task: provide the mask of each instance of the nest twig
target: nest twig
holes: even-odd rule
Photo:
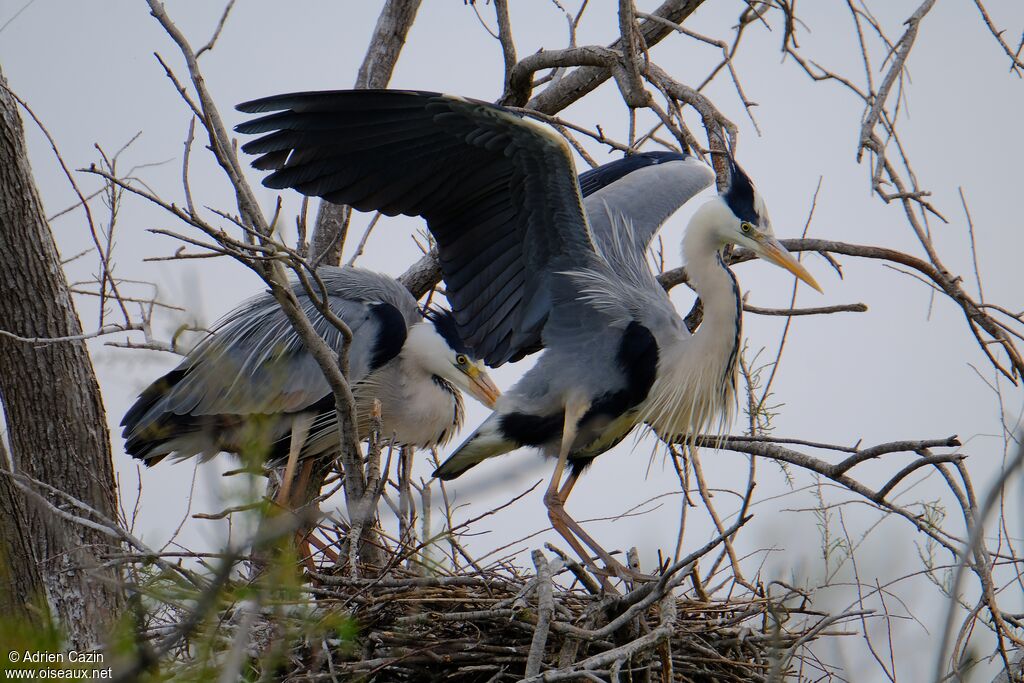
[[[804,644],[831,631],[815,628],[812,612],[787,604],[797,593],[776,597],[752,594],[729,598],[697,597],[697,589],[682,590],[693,569],[693,562],[679,562],[654,577],[629,583],[623,595],[587,591],[562,559],[546,560],[539,551],[534,551],[535,574],[509,568],[479,574],[430,577],[396,574],[380,579],[354,579],[338,575],[312,574],[318,606],[325,611],[340,610],[359,623],[356,644],[306,643],[293,649],[286,681],[355,680],[376,681],[486,681],[639,680],[662,681],[769,681],[792,675]],[[839,621],[831,616],[828,627]]]

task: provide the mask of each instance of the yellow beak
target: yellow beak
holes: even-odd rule
[[[756,251],[758,256],[787,270],[822,294],[824,292],[815,279],[805,267],[773,237],[765,236],[759,244],[760,249]]]
[[[491,379],[486,371],[475,365],[471,365],[464,371],[469,379],[469,385],[466,390],[476,399],[489,408],[493,408],[501,392]]]

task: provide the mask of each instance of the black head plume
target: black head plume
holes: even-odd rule
[[[767,218],[759,213],[759,205],[757,192],[748,176],[729,154],[728,156],[729,174],[729,184],[726,191],[722,194],[722,198],[736,216],[742,221],[751,223],[755,225],[762,225]]]
[[[457,353],[472,355],[471,351],[465,344],[459,334],[454,314],[449,310],[439,307],[431,306],[424,311],[424,317],[432,323],[437,331],[445,340],[449,347]]]

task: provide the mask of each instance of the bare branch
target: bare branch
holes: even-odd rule
[[[1015,51],[1003,40],[1003,31],[996,28],[981,0],[975,0],[975,4],[979,11],[986,26],[999,45],[1010,59],[1010,70],[1020,76],[1024,70],[1024,63],[1020,58],[1021,50],[1024,45],[1024,34],[1022,34],[1020,43]]]
[[[229,15],[234,5],[236,0],[229,0],[219,20],[214,32],[209,41],[196,52],[196,58],[201,57],[204,53],[213,49],[225,26]]]
[[[860,160],[863,149],[869,147],[874,134],[874,129],[878,122],[891,90],[898,76],[900,76],[917,36],[921,22],[935,4],[935,0],[925,0],[905,22],[906,30],[897,43],[889,69],[863,120],[857,158]]]
[[[526,106],[544,113],[552,114],[562,110],[594,90],[611,77],[610,68],[598,66],[582,66],[567,74],[533,98]],[[704,0],[667,0],[649,14],[666,19],[676,24],[682,24],[702,4]],[[644,45],[649,49],[671,34],[671,29],[655,21],[645,20],[639,24],[639,33]],[[621,49],[621,38],[608,47],[614,50]]]
[[[773,316],[800,316],[830,314],[844,312],[868,312],[868,307],[865,303],[844,304],[831,306],[798,308],[763,308],[744,303],[743,307],[743,311],[755,314]]]

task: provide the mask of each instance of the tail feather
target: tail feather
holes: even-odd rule
[[[451,456],[434,471],[433,476],[443,480],[455,479],[477,464],[487,459],[515,450],[520,445],[501,434],[498,417],[496,413],[489,418],[469,437],[459,446]]]
[[[180,421],[181,417],[160,410],[160,406],[169,393],[187,375],[188,369],[180,366],[151,384],[143,391],[121,420],[122,435],[126,442],[125,449],[128,454],[142,461],[148,466],[152,466],[164,458],[170,452],[162,447],[177,434],[183,431],[193,432],[196,428],[186,429],[175,429],[183,426],[174,424],[176,417]]]

